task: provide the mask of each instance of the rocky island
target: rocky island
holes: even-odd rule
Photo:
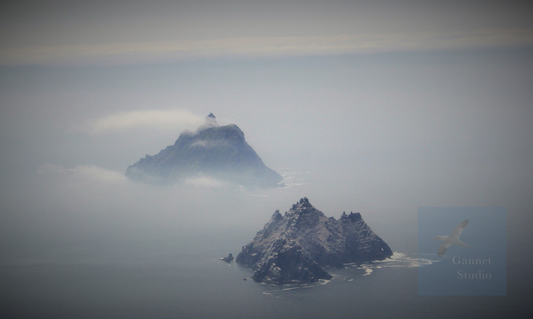
[[[221,258],[219,259],[225,262],[230,263],[234,260],[232,259],[234,259],[232,254],[231,253],[226,257]]]
[[[237,263],[251,267],[254,271],[253,280],[270,284],[309,283],[333,277],[323,268],[328,266],[341,267],[346,263],[364,263],[379,260],[383,260],[392,256],[392,250],[364,221],[359,213],[344,214],[337,220],[333,217],[326,217],[323,213],[312,206],[306,198],[302,198],[298,203],[294,204],[290,210],[283,215],[276,211],[271,219],[249,244],[245,245],[236,258]]]
[[[254,150],[245,140],[244,133],[234,124],[219,126],[215,116],[211,113],[206,117],[205,124],[198,128],[196,132],[183,131],[174,144],[169,146],[152,156],[148,155],[128,167],[125,175],[132,180],[158,184],[172,184],[189,178],[209,176],[218,180],[226,181],[243,186],[265,188],[282,186],[283,177],[266,166]]]

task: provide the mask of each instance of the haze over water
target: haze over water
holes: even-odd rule
[[[2,11],[0,65],[0,313],[14,317],[213,318],[327,317],[350,318],[355,316],[423,318],[432,317],[499,317],[525,314],[530,309],[531,259],[533,133],[531,23],[526,8],[468,1],[461,9],[457,5],[374,2],[356,4],[287,3],[279,11],[276,6],[231,2],[221,7],[184,3],[176,7],[169,3],[128,5],[112,1],[105,5],[53,2],[45,8],[33,2],[29,11],[18,5]],[[398,267],[332,269],[333,281],[308,288],[285,290],[251,282],[251,270],[221,262],[217,258],[238,253],[266,223],[277,208],[283,213],[304,196],[327,216],[339,217],[343,211],[361,212],[363,219],[403,260]],[[448,207],[505,207],[507,211],[507,297],[437,297],[417,295],[417,270],[410,261],[417,257],[417,207]],[[191,179],[178,186],[164,187],[134,183],[123,177],[127,166],[174,143],[183,129],[194,131],[212,111],[221,125],[236,123],[265,164],[285,177],[286,188],[262,190],[239,189],[210,178]]]

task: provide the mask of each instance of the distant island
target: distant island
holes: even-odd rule
[[[342,267],[346,263],[362,263],[385,259],[391,257],[393,253],[389,246],[366,224],[359,213],[342,214],[339,220],[325,215],[310,204],[307,198],[302,198],[287,212],[283,216],[276,210],[271,219],[249,244],[245,245],[236,258],[237,263],[251,267],[254,271],[253,280],[270,284],[309,283],[333,277],[323,268],[327,266]]]
[[[214,115],[210,113],[206,118],[205,123],[195,132],[186,131],[182,132],[174,144],[169,146],[152,156],[148,155],[128,167],[125,174],[130,180],[159,184],[171,184],[189,178],[208,176],[218,180],[231,182],[242,186],[265,188],[284,186],[282,183],[283,179],[281,175],[266,166],[254,150],[245,140],[244,133],[234,124],[219,126]]]

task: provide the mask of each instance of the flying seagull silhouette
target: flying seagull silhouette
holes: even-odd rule
[[[468,245],[461,241],[459,238],[464,229],[468,224],[469,220],[467,219],[455,227],[451,234],[447,236],[436,236],[434,239],[442,240],[443,242],[438,248],[438,256],[440,257],[444,255],[447,250],[447,248],[451,246],[453,244],[463,246],[468,246]]]

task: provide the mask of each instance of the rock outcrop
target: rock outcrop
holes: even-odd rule
[[[320,279],[330,279],[331,275],[323,268],[327,266],[342,267],[344,263],[362,263],[385,259],[392,256],[392,250],[364,221],[359,213],[342,214],[341,219],[329,218],[310,204],[307,198],[303,198],[282,216],[277,210],[270,220],[248,245],[244,246],[236,259],[237,263],[251,267],[255,272],[252,278],[256,281],[272,284],[305,283],[314,282]]]
[[[154,156],[147,155],[136,163],[128,167],[125,175],[132,180],[158,184],[171,184],[188,178],[203,177],[211,177],[217,180],[226,181],[249,187],[258,187],[263,188],[283,186],[283,178],[276,172],[266,166],[254,150],[245,140],[244,133],[234,124],[219,126],[214,115],[210,113],[206,118],[205,124],[199,127],[196,132],[182,132],[174,145],[167,147]]]
[[[225,262],[230,263],[232,262],[234,258],[231,252],[227,257],[220,258],[220,260],[224,261]]]

